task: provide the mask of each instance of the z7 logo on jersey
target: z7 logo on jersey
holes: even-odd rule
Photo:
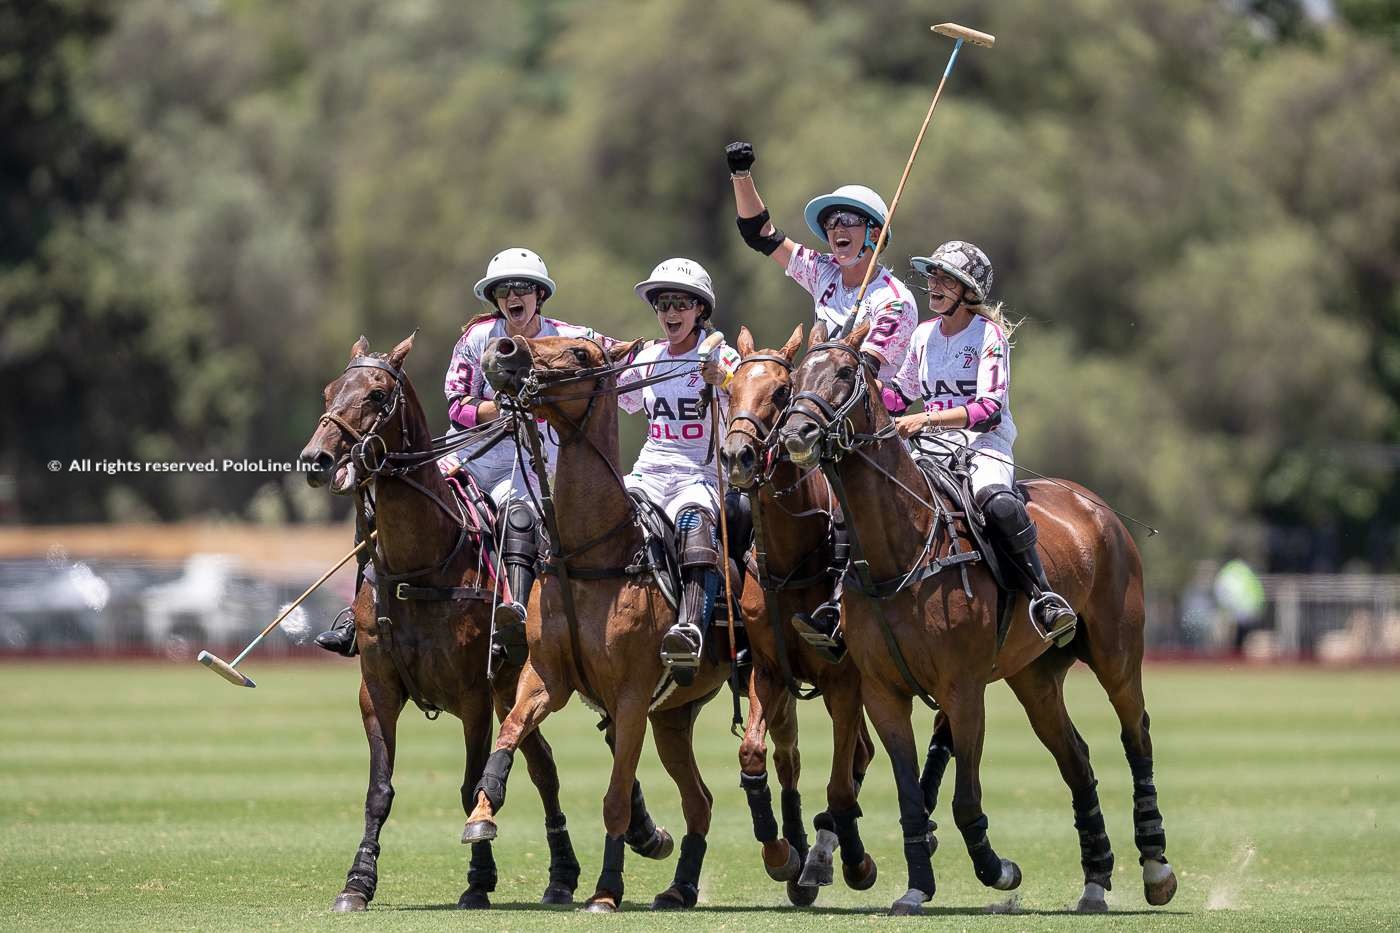
[[[977,364],[977,348],[973,345],[967,345],[960,350],[963,362],[962,364],[964,368],[971,368]]]

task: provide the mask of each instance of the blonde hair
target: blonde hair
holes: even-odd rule
[[[984,317],[998,326],[1002,331],[1008,347],[1013,346],[1012,335],[1024,321],[1024,318],[1012,318],[1007,312],[1002,301],[985,302],[968,306],[974,313]]]

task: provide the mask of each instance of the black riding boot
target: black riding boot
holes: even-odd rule
[[[810,613],[798,612],[793,615],[792,623],[799,636],[816,651],[819,656],[830,663],[838,663],[844,656],[846,648],[840,626],[840,602],[844,577],[849,561],[849,535],[839,510],[834,516],[835,522],[832,528],[833,557],[830,571],[834,582],[832,597]]]
[[[502,653],[513,666],[523,664],[528,654],[525,636],[526,610],[535,579],[539,545],[537,520],[534,510],[526,503],[516,500],[506,504],[499,520],[504,523],[503,553],[511,599],[500,603],[495,610],[493,622],[492,653]]]
[[[720,582],[719,561],[714,519],[705,509],[693,508],[684,511],[678,516],[677,527],[680,540],[680,558],[683,586],[682,602],[679,620],[663,635],[660,656],[680,687],[692,684],[699,666],[705,635],[709,627]]]
[[[363,583],[370,558],[367,549],[357,555],[358,564],[354,594],[351,605],[342,609],[335,619],[330,629],[318,635],[315,639],[315,643],[324,649],[348,658],[356,656],[358,652],[354,612],[354,605]],[[357,532],[356,544],[361,540]]]
[[[1051,590],[1036,548],[1037,531],[1020,497],[1007,487],[991,487],[979,495],[990,528],[994,530],[1002,548],[1018,570],[1024,588],[1030,599],[1030,619],[1045,640],[1052,640],[1059,646],[1067,645],[1074,637],[1078,618],[1066,600]]]

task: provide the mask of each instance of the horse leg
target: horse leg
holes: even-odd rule
[[[951,729],[947,715],[941,710],[936,714],[933,733],[931,737],[920,782],[930,814],[934,812],[947,765],[953,754],[953,743]]]
[[[951,685],[947,693],[952,702],[945,704],[953,737],[956,774],[953,808],[954,821],[963,837],[977,877],[986,886],[1005,891],[1015,889],[1021,882],[1021,871],[1014,861],[1000,858],[993,849],[987,834],[988,820],[981,806],[980,761],[985,732],[985,685],[979,681],[965,680]]]
[[[629,825],[624,837],[628,847],[642,857],[654,860],[666,860],[674,850],[674,840],[666,829],[655,824],[647,809],[640,781],[634,777],[630,801]],[[605,731],[605,740],[609,750],[615,754],[615,725],[610,720]]]
[[[1169,903],[1177,890],[1177,879],[1165,855],[1166,837],[1154,782],[1152,746],[1149,730],[1150,718],[1145,708],[1141,678],[1141,654],[1125,663],[1110,661],[1103,669],[1118,676],[1109,676],[1093,665],[1096,674],[1107,692],[1120,721],[1122,742],[1133,779],[1135,842],[1138,849],[1143,873],[1145,898],[1150,905],[1161,906]]]
[[[1007,681],[1022,705],[1037,736],[1054,757],[1063,779],[1071,792],[1075,826],[1079,836],[1085,887],[1077,906],[1080,912],[1104,912],[1108,908],[1103,894],[1110,889],[1114,859],[1101,810],[1087,745],[1074,727],[1064,703],[1062,682],[1074,658],[1063,652],[1048,652]]]
[[[798,786],[801,769],[801,761],[798,740],[799,731],[796,701],[784,690],[777,694],[777,701],[765,710],[774,744],[773,760],[780,788],[781,835],[789,850],[796,853],[795,867],[805,869],[805,862],[810,850],[802,810],[801,795]],[[804,884],[798,876],[786,881],[786,893],[790,903],[796,906],[810,906],[817,899],[819,887]]]
[[[487,842],[497,836],[497,828],[494,818],[504,804],[506,787],[514,753],[524,738],[548,716],[553,698],[528,659],[521,673],[514,706],[501,725],[494,750],[487,759],[482,775],[473,793],[475,805],[468,817],[462,836],[462,843]]]
[[[785,690],[765,667],[755,664],[750,677],[748,719],[739,750],[740,785],[745,794],[750,811],[755,839],[761,844],[764,867],[770,878],[784,883],[795,877],[802,866],[795,850],[787,840],[779,838],[779,828],[773,810],[766,766],[767,753],[766,742],[769,714],[776,712],[786,698]]]
[[[475,704],[477,708],[465,711],[462,720],[466,749],[466,765],[464,781],[461,790],[461,800],[464,812],[469,814],[472,808],[473,791],[480,779],[491,747],[491,707],[484,702]],[[458,909],[484,909],[490,907],[489,893],[494,891],[498,878],[490,841],[472,842],[467,889],[460,895]]]
[[[714,799],[703,780],[694,757],[693,742],[694,721],[700,710],[698,701],[685,706],[652,714],[653,735],[659,757],[680,792],[682,809],[686,827],[672,884],[652,901],[652,910],[690,909],[697,903],[699,881],[707,846],[706,837],[710,827]]]
[[[848,682],[834,684],[824,692],[824,700],[833,725],[833,753],[830,777],[827,788],[828,809],[814,820],[818,829],[819,845],[823,842],[822,832],[833,832],[840,847],[843,877],[848,886],[856,890],[865,890],[873,886],[878,876],[875,860],[865,850],[856,821],[862,815],[857,800],[859,785],[855,776],[856,753],[861,739],[858,725],[864,718],[857,686]]]
[[[572,903],[580,871],[567,828],[566,819],[559,800],[560,780],[552,750],[540,731],[536,730],[529,733],[520,743],[520,749],[525,758],[529,775],[540,796],[544,811],[546,838],[550,853],[549,882],[540,903],[559,905]],[[510,711],[502,691],[492,691],[497,717],[503,721]]]
[[[625,850],[625,834],[631,822],[632,794],[637,766],[646,732],[648,696],[627,696],[622,698],[614,712],[613,766],[609,786],[604,796],[603,815],[605,834],[603,864],[594,892],[583,908],[591,912],[615,912],[620,908],[624,892],[623,869]]]
[[[341,893],[336,897],[331,909],[335,912],[353,912],[366,910],[377,889],[377,859],[380,851],[379,834],[390,813],[394,791],[391,783],[394,761],[397,720],[406,699],[398,685],[371,681],[362,675],[359,701],[363,724],[370,751],[369,781],[365,806],[365,831]]]
[[[894,693],[885,683],[866,676],[862,681],[862,694],[865,708],[890,758],[897,790],[904,852],[908,874],[908,890],[891,907],[891,915],[913,915],[921,912],[922,904],[932,899],[936,888],[931,862],[930,826],[919,779],[917,750],[911,722],[912,698]]]

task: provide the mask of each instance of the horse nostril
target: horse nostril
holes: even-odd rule
[[[502,337],[493,342],[492,347],[499,361],[507,361],[517,354],[519,349],[513,339],[508,337]]]
[[[325,472],[331,469],[334,464],[334,460],[330,453],[324,450],[311,451],[307,450],[300,455],[300,460],[317,472]]]
[[[751,447],[746,446],[741,448],[737,456],[738,464],[743,468],[747,470],[752,469],[756,461],[756,457]]]

